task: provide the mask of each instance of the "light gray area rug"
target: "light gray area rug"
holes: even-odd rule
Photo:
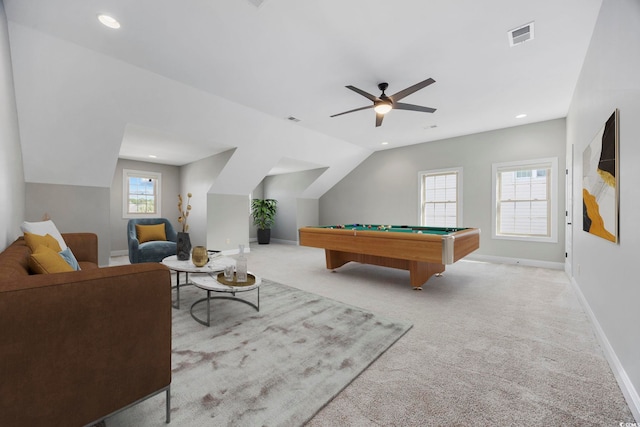
[[[172,378],[171,426],[300,426],[309,419],[411,328],[411,323],[392,321],[365,310],[264,279],[260,292],[260,312],[242,303],[226,300],[212,300],[211,327],[202,326],[189,315],[189,308],[194,301],[205,296],[206,292],[192,286],[181,288],[181,309],[173,311]],[[125,426],[164,426],[164,392],[108,419],[106,427]],[[195,315],[206,319],[206,302],[196,306]],[[257,292],[246,292],[237,295],[255,302]]]

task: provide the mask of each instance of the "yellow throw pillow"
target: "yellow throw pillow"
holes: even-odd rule
[[[161,223],[162,224],[150,225],[140,225],[136,224],[136,233],[140,244],[150,241],[166,241],[165,224]]]
[[[56,253],[61,251],[61,248],[58,242],[54,237],[49,234],[44,235],[44,236],[28,232],[24,232],[24,238],[27,245],[30,249],[33,254],[39,246],[44,246],[49,248],[55,251]]]
[[[62,256],[53,249],[50,248],[43,245],[39,245],[30,257],[28,263],[30,269],[37,274],[43,274],[65,272],[74,270],[65,260]]]

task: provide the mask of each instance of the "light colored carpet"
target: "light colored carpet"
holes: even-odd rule
[[[271,279],[355,305],[393,319],[403,319],[413,323],[413,328],[335,398],[308,423],[309,427],[350,426],[609,426],[634,420],[593,332],[591,325],[580,304],[565,273],[557,270],[464,261],[448,266],[443,277],[432,277],[421,292],[410,289],[408,271],[350,263],[332,272],[325,269],[324,250],[271,243],[267,245],[252,245],[248,260],[250,269],[265,272]]]
[[[443,277],[432,277],[420,292],[411,290],[407,271],[349,263],[333,273],[324,268],[324,250],[275,243],[268,245],[252,244],[248,259],[249,269],[273,280],[369,310],[388,318],[411,322],[414,327],[341,392],[308,423],[308,427],[343,426],[489,426],[497,425],[536,426],[609,426],[635,421],[596,340],[591,326],[564,272],[539,268],[461,261],[448,267]]]
[[[171,424],[177,426],[298,426],[309,420],[312,416],[410,328],[410,322],[396,322],[367,311],[291,287],[264,280],[260,288],[260,311],[239,302],[217,299],[211,301],[211,327],[200,325],[191,317],[189,308],[193,302],[205,296],[206,292],[193,286],[181,288],[181,309],[173,311]],[[107,427],[124,426],[164,426],[164,394],[160,394],[106,420]],[[193,311],[200,319],[206,318],[206,303],[200,303]],[[254,303],[257,298],[257,290],[237,295]]]

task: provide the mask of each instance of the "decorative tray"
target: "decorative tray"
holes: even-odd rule
[[[228,286],[239,287],[247,286],[251,286],[255,284],[256,280],[255,276],[249,272],[247,275],[247,282],[236,282],[236,274],[234,271],[234,276],[232,281],[226,280],[223,271],[216,276],[217,281]]]

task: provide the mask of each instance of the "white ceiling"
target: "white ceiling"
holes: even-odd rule
[[[170,81],[185,88],[209,94],[224,108],[224,116],[212,115],[201,120],[234,122],[250,128],[257,119],[246,111],[269,117],[268,127],[295,126],[304,129],[295,137],[316,145],[339,141],[336,148],[356,146],[353,165],[337,167],[342,171],[324,184],[328,186],[373,151],[563,117],[565,118],[602,0],[553,0],[531,1],[507,0],[404,0],[393,2],[378,0],[266,0],[261,3],[255,0],[3,0],[10,25],[12,51],[36,46],[33,34],[67,43],[48,42],[47,52],[60,45],[59,61],[63,61],[70,46],[107,57]],[[194,130],[193,124],[183,130],[134,118],[120,117],[127,125],[118,130],[121,157],[175,164],[183,164],[234,147],[252,144]],[[375,113],[370,109],[333,118],[328,116],[370,104],[365,98],[345,88],[349,84],[378,96],[377,83],[389,82],[388,95],[430,77],[437,82],[402,101],[437,108],[434,114],[392,110],[379,128],[374,127]],[[272,166],[301,164],[332,168],[332,160],[319,154],[292,155],[286,145]],[[509,47],[508,30],[535,21],[535,39],[514,47]],[[106,29],[96,20],[97,13],[109,13],[123,24],[119,30]],[[35,62],[18,51],[14,75]],[[19,114],[26,109],[27,101],[21,101],[21,91],[26,93],[27,81],[16,83]],[[31,132],[22,130],[28,121],[21,121],[21,135],[28,138]],[[295,124],[287,120],[290,115],[301,120]],[[108,78],[121,72],[115,66]],[[64,100],[65,94],[51,94]],[[514,118],[524,112],[527,118]],[[37,144],[35,136],[29,144]]]

